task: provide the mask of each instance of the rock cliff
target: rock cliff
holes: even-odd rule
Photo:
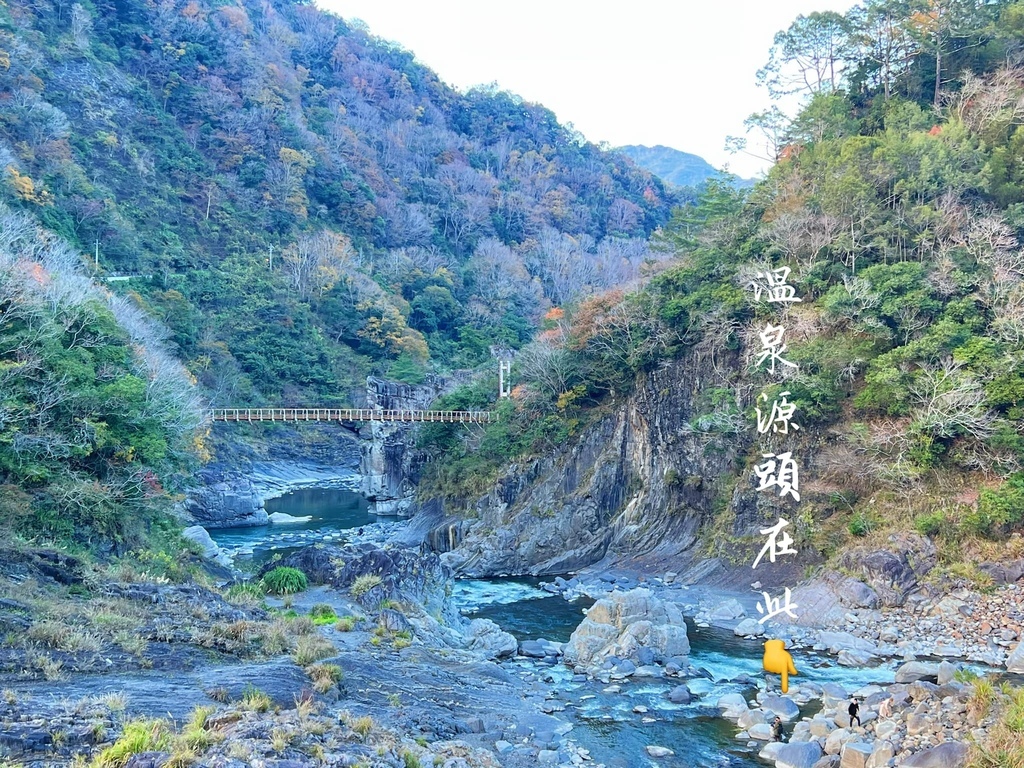
[[[366,438],[362,444],[360,461],[361,491],[371,504],[371,511],[378,515],[395,515],[408,516],[413,510],[413,497],[426,456],[415,448],[416,424],[397,422],[393,423],[373,422],[361,428],[361,436]],[[388,410],[426,410],[438,398],[465,380],[465,376],[456,375],[448,377],[429,375],[422,385],[413,385],[371,377],[367,379],[367,407]]]
[[[469,575],[518,574],[558,574],[588,566],[604,559],[619,560],[646,554],[668,564],[687,560],[702,524],[726,504],[737,511],[727,535],[751,534],[778,518],[777,502],[768,494],[758,493],[745,457],[752,444],[745,403],[721,403],[721,395],[730,384],[714,369],[691,358],[675,361],[642,377],[632,395],[619,401],[575,441],[557,453],[510,466],[485,496],[459,505],[434,499],[422,506],[422,515],[436,515],[439,503],[446,515],[428,533],[428,543],[458,572]]]

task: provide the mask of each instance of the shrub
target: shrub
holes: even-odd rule
[[[306,671],[313,683],[314,689],[319,693],[324,693],[334,685],[341,681],[343,674],[341,667],[335,664],[315,664],[308,667]]]
[[[309,616],[316,626],[322,626],[332,624],[338,619],[334,609],[330,605],[324,604],[317,604],[310,609]]]
[[[382,583],[381,576],[374,574],[365,574],[356,578],[349,590],[354,597],[358,598],[365,594]]]
[[[94,762],[95,768],[121,768],[127,764],[132,756],[140,753],[166,750],[171,742],[170,730],[164,721],[156,719],[142,719],[126,723],[122,733],[115,743],[101,752]]]
[[[848,525],[848,529],[851,535],[858,537],[866,536],[871,530],[873,526],[872,522],[863,512],[858,512],[850,521]]]
[[[355,617],[351,616],[344,616],[339,618],[338,618],[335,624],[335,628],[339,631],[346,632],[353,631],[356,621]]]
[[[914,527],[921,535],[934,537],[940,534],[948,523],[944,514],[939,511],[919,515],[915,518]]]
[[[421,763],[417,755],[408,750],[403,750],[401,754],[405,768],[421,768]]]
[[[248,685],[245,689],[239,703],[240,708],[261,713],[269,711],[273,706],[273,702],[269,696],[254,686]]]
[[[301,570],[289,567],[279,566],[266,573],[262,579],[262,584],[268,593],[280,595],[285,595],[297,593],[306,589],[308,585],[307,577]]]
[[[332,656],[336,653],[336,648],[328,641],[319,635],[311,635],[300,638],[292,655],[293,660],[300,666],[307,666],[322,659]]]

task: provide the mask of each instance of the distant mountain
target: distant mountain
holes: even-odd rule
[[[709,178],[722,173],[699,156],[660,145],[652,147],[637,145],[619,147],[618,150],[632,159],[639,167],[655,174],[665,181],[678,186],[696,186]],[[746,186],[749,182],[745,180],[737,180],[741,186]]]

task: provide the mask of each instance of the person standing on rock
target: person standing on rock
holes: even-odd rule
[[[773,741],[779,742],[783,742],[783,728],[781,718],[777,715],[772,722],[771,727],[771,736]]]
[[[879,717],[889,719],[892,715],[893,697],[890,696],[881,702],[879,709]]]
[[[848,710],[850,718],[850,726],[853,727],[853,721],[856,720],[858,727],[862,727],[861,718],[860,720],[859,713],[860,706],[855,697],[851,698]]]

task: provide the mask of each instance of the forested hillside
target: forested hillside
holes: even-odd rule
[[[430,367],[473,366],[487,359],[492,343],[518,347],[532,336],[535,321],[546,309],[635,278],[650,257],[645,238],[667,219],[672,200],[659,180],[618,154],[602,151],[557,123],[552,112],[495,89],[454,92],[404,50],[309,4],[286,2],[213,3],[205,0],[100,2],[12,1],[0,7],[0,192],[11,208],[28,212],[88,257],[98,277],[128,277],[112,284],[163,320],[173,331],[172,342],[215,402],[331,403],[348,401],[371,370],[414,381]]]
[[[948,565],[1024,527],[1024,185],[1024,3],[935,0],[917,3],[871,0],[847,14],[812,14],[778,35],[764,78],[774,89],[803,91],[806,105],[794,120],[759,114],[750,120],[771,138],[778,161],[766,179],[748,194],[714,182],[698,202],[680,209],[656,239],[678,259],[640,291],[604,293],[547,316],[547,330],[519,356],[520,384],[502,422],[477,441],[436,426],[426,439],[446,453],[429,482],[429,492],[454,500],[474,498],[517,457],[543,455],[625,403],[625,396],[671,360],[682,360],[705,397],[679,440],[703,434],[707,451],[739,450],[738,467],[722,478],[690,478],[673,468],[662,483],[716,511],[712,525],[718,547],[786,513],[804,544],[828,556],[848,538],[912,529],[938,538]],[[757,492],[752,470],[767,447],[799,455],[805,481],[799,507]],[[801,431],[758,440],[755,397],[779,398],[786,390]],[[756,301],[752,286],[784,266],[800,303],[774,305]],[[764,370],[762,333],[768,325],[783,326],[786,364],[773,378]],[[736,521],[737,501],[754,497],[762,515]],[[694,514],[659,508],[657,515]]]

